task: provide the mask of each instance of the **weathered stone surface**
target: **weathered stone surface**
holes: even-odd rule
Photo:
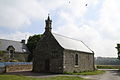
[[[27,64],[29,65],[9,65],[4,68],[6,68],[6,72],[12,72],[25,71],[31,71],[32,69],[32,64]]]
[[[47,33],[49,34],[44,34],[43,38],[39,41],[35,51],[34,54],[33,69],[33,71],[38,72],[54,72],[58,73],[59,72],[63,72],[63,49],[54,38],[51,33]]]
[[[35,51],[34,54],[33,69],[33,71],[38,72],[51,72],[56,73],[71,72],[77,72],[86,71],[90,71],[94,70],[94,55],[93,53],[89,53],[77,51],[63,49],[55,39],[53,35],[51,34],[53,33],[46,33],[48,34],[44,34],[43,38],[39,41]],[[75,54],[78,54],[78,65],[75,65]]]
[[[0,73],[5,73],[6,71],[5,67],[0,67]]]
[[[71,72],[75,72],[90,71],[94,70],[94,54],[89,52],[84,52],[72,50],[70,49],[71,50],[66,49],[60,45],[60,44],[54,36],[51,31],[52,27],[51,29],[51,21],[49,17],[48,16],[48,20],[46,20],[46,24],[45,31],[42,37],[38,42],[38,43],[34,52],[33,59],[34,57],[33,62],[33,71],[36,72],[51,72],[56,73]],[[67,37],[62,38],[64,37],[59,36],[59,39],[61,39],[67,42],[68,39],[66,39]],[[75,58],[76,60],[75,56],[76,54],[78,55],[77,60],[77,65],[75,65]],[[69,41],[71,41],[70,39],[72,38],[69,38]],[[76,43],[75,40],[74,43]],[[64,41],[63,45],[65,43]],[[73,44],[72,41],[71,44]]]
[[[28,59],[28,55],[30,54],[24,53],[15,53],[14,52],[13,57],[14,55],[13,60],[16,60],[20,62],[26,62]],[[3,55],[0,55],[0,59],[3,61],[9,61],[9,53],[8,52],[4,52]]]
[[[64,68],[64,72],[76,72],[89,71],[93,71],[94,69],[94,55],[89,53],[82,52],[78,51],[66,50],[64,50],[64,66],[63,64]],[[75,54],[78,54],[78,65],[75,65]]]

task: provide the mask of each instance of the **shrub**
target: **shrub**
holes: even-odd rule
[[[9,62],[20,62],[17,60],[9,60]]]

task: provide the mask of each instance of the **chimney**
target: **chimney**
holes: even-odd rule
[[[21,43],[25,44],[25,40],[23,39],[22,41],[21,39]]]

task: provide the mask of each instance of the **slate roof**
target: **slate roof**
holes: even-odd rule
[[[13,46],[15,48],[15,52],[26,53],[30,53],[26,45],[18,41],[14,41],[10,40],[0,39],[0,50],[3,51],[7,51],[7,49],[9,46]]]
[[[81,41],[79,40],[74,39],[67,37],[54,33],[53,34],[53,35],[60,45],[65,49],[74,50],[84,52],[93,53],[93,51],[86,45]]]

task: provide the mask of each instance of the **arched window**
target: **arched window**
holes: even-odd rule
[[[78,54],[75,54],[75,65],[78,65]]]

